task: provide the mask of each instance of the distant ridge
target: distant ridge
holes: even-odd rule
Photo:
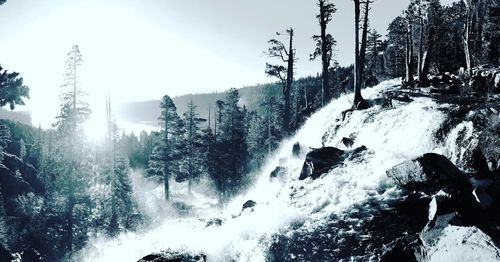
[[[7,110],[3,108],[0,108],[0,119],[2,119],[14,121],[19,122],[23,124],[31,126],[32,125],[32,121],[31,112],[27,111],[13,111]]]

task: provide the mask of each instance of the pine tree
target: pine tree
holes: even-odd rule
[[[294,75],[294,68],[296,60],[296,51],[293,45],[294,30],[293,28],[289,28],[283,33],[276,32],[277,37],[285,33],[288,37],[288,46],[287,46],[277,39],[272,39],[267,42],[271,45],[266,53],[270,57],[279,59],[284,64],[272,64],[266,63],[266,68],[265,73],[269,76],[278,78],[281,82],[284,102],[283,123],[283,128],[285,132],[290,131],[291,113],[292,103],[291,99],[293,79]]]
[[[381,73],[383,67],[381,67],[381,59],[379,55],[379,51],[383,49],[382,45],[383,43],[381,39],[382,35],[378,33],[375,29],[371,29],[368,34],[367,45],[367,67],[368,71],[367,74],[370,75],[375,75],[379,73]]]
[[[384,54],[384,72],[390,76],[399,77],[404,75],[405,61],[405,47],[407,38],[406,37],[406,22],[404,17],[398,16],[388,25],[387,44]]]
[[[197,180],[203,172],[203,162],[201,148],[202,150],[202,136],[200,128],[200,124],[206,120],[198,117],[196,110],[196,107],[191,99],[188,105],[188,111],[184,113],[184,124],[186,133],[184,141],[184,154],[183,160],[185,168],[186,178],[188,181],[188,192],[191,193],[191,189],[193,180]]]
[[[168,201],[170,197],[169,190],[169,179],[172,177],[176,177],[180,173],[178,160],[181,156],[179,152],[180,150],[180,137],[182,133],[182,122],[176,111],[176,107],[171,98],[166,94],[161,101],[160,106],[162,110],[161,114],[159,118],[162,121],[163,129],[161,133],[161,138],[157,143],[149,160],[147,172],[151,175],[160,175],[160,168],[164,184],[164,198]]]
[[[25,105],[24,98],[29,98],[29,88],[23,85],[23,78],[19,76],[20,74],[16,72],[9,73],[0,66],[0,108],[8,104],[9,104],[11,110],[14,110],[16,105]],[[0,1],[0,5],[2,4]]]
[[[78,46],[74,45],[68,54],[68,58],[66,62],[66,70],[63,88],[65,88],[61,96],[62,103],[60,113],[55,124],[57,132],[57,149],[58,155],[53,159],[57,164],[57,169],[58,175],[54,184],[56,192],[65,200],[65,231],[66,237],[65,242],[67,251],[71,252],[75,244],[75,237],[86,237],[86,230],[75,232],[75,228],[84,229],[76,226],[84,221],[74,217],[75,207],[84,209],[88,207],[89,194],[88,193],[90,173],[91,170],[89,153],[83,142],[84,140],[82,125],[89,116],[90,112],[88,105],[82,98],[84,93],[78,84],[77,71],[82,62],[82,58]]]
[[[329,71],[331,62],[333,58],[333,48],[336,44],[336,42],[331,34],[326,32],[327,26],[332,19],[333,15],[336,11],[335,5],[328,0],[318,0],[319,14],[316,16],[318,20],[320,27],[320,35],[314,35],[313,39],[316,43],[316,48],[313,54],[310,55],[310,60],[314,60],[321,55],[322,67],[322,105],[325,105],[331,98],[331,94],[330,87],[331,89],[330,76]]]
[[[223,163],[223,167],[222,172],[218,175],[223,177],[215,180],[220,180],[221,196],[221,202],[224,202],[227,194],[238,189],[237,187],[244,182],[244,176],[246,169],[246,163],[248,154],[246,140],[246,136],[245,115],[238,103],[240,98],[237,90],[233,88],[228,91],[226,97],[223,118],[220,129],[220,140],[217,141],[218,145],[222,150],[218,151],[221,153],[220,157]]]

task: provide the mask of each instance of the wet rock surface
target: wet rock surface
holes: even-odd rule
[[[362,152],[367,150],[366,146],[361,146],[352,150],[343,150],[333,147],[325,147],[313,150],[307,154],[300,175],[299,180],[303,180],[307,178],[317,179],[322,175],[326,173],[333,168],[340,165],[344,163],[345,160],[352,160],[360,156]]]
[[[173,251],[162,251],[164,252],[154,253],[146,256],[137,261],[140,262],[206,262],[206,256],[202,254],[196,255],[194,255],[186,253],[181,253]]]
[[[457,187],[466,188],[468,183],[465,175],[448,159],[445,156],[433,153],[428,153],[415,159],[406,161],[386,171],[387,176],[394,180],[396,184],[406,189],[419,188],[431,189],[435,186],[441,186],[445,184],[459,186]]]

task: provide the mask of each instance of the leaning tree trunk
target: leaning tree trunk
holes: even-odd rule
[[[467,70],[467,74],[470,78],[472,75],[472,69],[473,65],[470,47],[470,42],[471,26],[471,13],[470,6],[468,6],[467,15],[465,25],[465,29],[463,38],[464,44],[464,50],[466,62]]]

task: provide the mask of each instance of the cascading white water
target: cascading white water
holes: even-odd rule
[[[235,260],[240,261],[264,261],[270,237],[289,225],[300,221],[304,227],[312,230],[328,220],[331,214],[340,214],[348,211],[352,205],[363,201],[369,197],[384,200],[398,197],[400,192],[387,177],[385,171],[400,162],[430,152],[445,154],[455,161],[460,158],[460,153],[453,147],[456,134],[452,132],[445,143],[436,143],[435,134],[445,119],[445,115],[440,108],[450,106],[437,104],[429,98],[417,98],[411,103],[396,103],[394,108],[388,109],[376,105],[367,110],[355,111],[344,121],[340,120],[341,112],[352,105],[352,95],[344,95],[314,114],[293,137],[283,142],[277,152],[270,157],[260,171],[253,189],[235,199],[222,211],[215,210],[201,215],[186,218],[158,217],[163,222],[146,232],[123,234],[112,240],[94,240],[90,246],[84,250],[83,261],[134,261],[148,254],[168,249],[207,254],[209,261]],[[355,137],[354,147],[363,145],[368,148],[360,158],[348,161],[316,180],[307,179],[303,181],[298,180],[305,156],[296,157],[292,156],[292,146],[296,141],[301,144],[302,149],[332,146],[344,149],[340,142],[342,137]],[[398,83],[394,80],[384,82],[375,87],[364,90],[363,94],[366,99],[373,100]],[[270,182],[269,174],[280,164],[287,167],[286,175]],[[242,203],[250,199],[256,201],[257,205],[253,212],[246,210],[240,215]],[[215,217],[225,220],[220,227],[214,226],[206,227],[206,220]],[[199,201],[210,201],[199,196]]]

